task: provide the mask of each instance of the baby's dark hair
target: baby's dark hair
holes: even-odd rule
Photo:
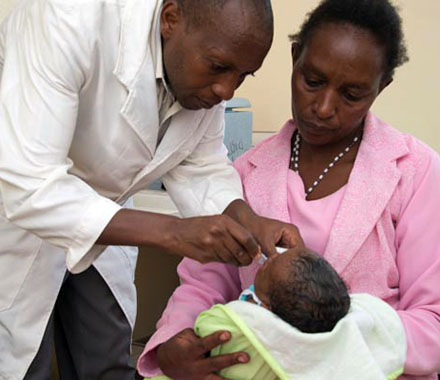
[[[292,42],[297,44],[298,48],[298,54],[301,53],[309,38],[314,31],[324,24],[329,23],[345,23],[353,25],[366,30],[372,33],[380,45],[384,47],[385,60],[384,75],[383,79],[388,80],[392,78],[394,73],[395,68],[408,61],[407,52],[403,37],[401,18],[396,9],[388,0],[323,0],[308,16],[298,33],[293,35],[289,36]]]
[[[289,274],[287,282],[274,284],[269,294],[270,307],[273,312],[285,321],[303,332],[311,333],[331,331],[339,320],[347,314],[350,306],[350,299],[346,285],[340,276],[326,260],[313,252],[304,250],[301,254],[290,262]]]

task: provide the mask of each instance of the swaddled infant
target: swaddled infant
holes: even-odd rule
[[[350,306],[350,298],[345,283],[329,263],[323,258],[314,252],[304,248],[292,248],[278,255],[268,258],[257,272],[254,283],[240,295],[240,299],[250,301],[260,305],[270,310],[285,321],[303,332],[310,333],[331,331],[338,321],[347,314]]]
[[[218,373],[225,378],[239,380],[311,379],[315,380],[336,379],[395,379],[402,373],[405,360],[406,344],[404,328],[396,311],[381,299],[368,294],[349,294],[343,280],[327,261],[312,251],[302,248],[293,248],[266,260],[258,270],[253,285],[242,292],[240,299],[258,304],[254,305],[241,301],[232,301],[225,305],[216,305],[200,314],[195,324],[195,333],[200,336],[206,336],[216,331],[227,330],[231,332],[231,340],[213,349],[210,353],[215,356],[235,352],[247,352],[251,359],[248,363],[228,367]]]
[[[294,248],[267,259],[258,270],[253,284],[241,293],[240,300],[232,301],[224,305],[215,305],[198,316],[194,328],[196,334],[203,337],[221,330],[231,331],[231,340],[211,350],[213,356],[237,352],[247,352],[251,359],[248,363],[235,365],[221,370],[218,374],[225,378],[237,380],[313,379],[320,380],[331,378],[358,379],[397,378],[403,371],[406,348],[404,329],[399,317],[392,307],[376,297],[366,294],[349,295],[343,280],[326,260],[312,251],[302,248]],[[250,305],[248,301],[261,306]]]

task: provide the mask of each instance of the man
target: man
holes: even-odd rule
[[[301,242],[294,226],[258,217],[241,199],[241,187],[238,176],[227,161],[223,144],[223,101],[231,98],[246,76],[259,69],[271,44],[273,29],[269,0],[28,0],[20,3],[3,25],[0,37],[0,287],[0,379],[47,379],[52,342],[55,338],[58,361],[63,379],[132,379],[135,371],[128,365],[131,332],[135,321],[135,293],[133,278],[138,245],[155,247],[202,262],[217,261],[246,266],[262,248],[268,255],[275,254],[275,243],[291,246]],[[127,209],[131,196],[157,178],[161,179],[185,219]]]

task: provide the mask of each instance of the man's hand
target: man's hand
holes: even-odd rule
[[[269,257],[273,255],[277,254],[276,246],[291,248],[298,246],[302,247],[304,244],[298,229],[295,225],[268,218],[257,216],[243,200],[235,200],[225,209],[224,214],[231,216],[235,220],[243,226],[246,230],[250,232],[261,247],[261,251]]]
[[[250,232],[238,222],[226,215],[205,216],[181,219],[174,216],[152,213],[136,210],[123,209],[118,211],[103,232],[97,242],[98,244],[111,245],[131,245],[156,247],[175,255],[185,256],[203,263],[215,261],[240,265],[249,265],[255,256],[260,252],[258,244]]]
[[[225,378],[216,374],[216,372],[236,364],[245,363],[249,362],[249,357],[246,353],[240,352],[212,357],[207,356],[212,349],[230,339],[230,333],[225,331],[219,331],[203,338],[197,337],[192,329],[185,329],[158,347],[157,352],[158,365],[164,373],[166,375],[174,380],[220,380]]]
[[[238,266],[243,265],[249,265],[253,259],[260,252],[258,244],[250,232],[227,215],[217,215],[213,216],[206,216],[182,219],[176,219],[168,232],[164,235],[162,243],[164,248],[171,253],[189,257],[202,263],[206,263],[214,261],[234,264]]]

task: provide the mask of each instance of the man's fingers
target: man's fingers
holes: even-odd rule
[[[262,250],[263,253],[269,258],[269,257],[277,255],[278,253],[276,249],[275,244],[272,239],[271,241],[265,242],[261,242]]]
[[[242,251],[234,252],[232,253],[242,255],[247,255],[250,260],[251,261],[246,263],[249,264],[253,259],[256,256],[260,253],[260,248],[257,242],[249,231],[248,231],[241,225],[230,218],[229,217],[228,231],[238,244],[242,247]],[[243,261],[243,257],[236,257],[241,262]]]
[[[281,236],[280,236],[278,245],[284,247],[289,248],[300,247],[304,247],[304,243],[302,238],[297,227],[293,225],[286,229],[287,230],[282,230]]]
[[[227,237],[223,242],[224,262],[228,262],[237,266],[246,265],[250,263],[246,263],[247,259],[246,260],[247,255],[243,251],[242,247],[231,237]]]

